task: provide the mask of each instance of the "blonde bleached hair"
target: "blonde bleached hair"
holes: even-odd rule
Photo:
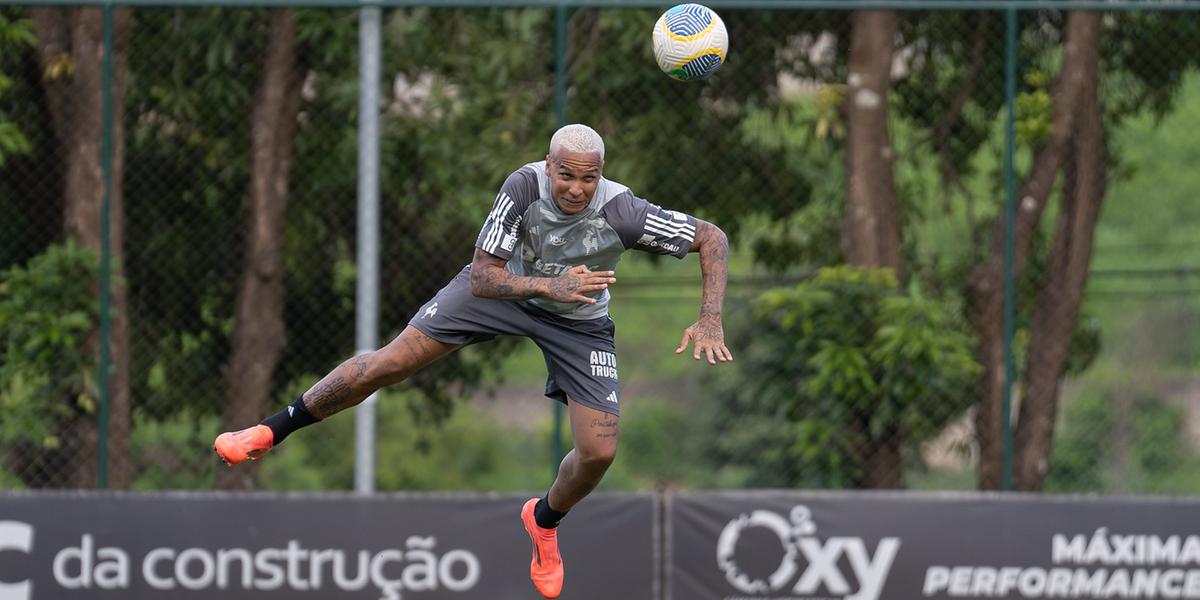
[[[604,143],[602,137],[589,126],[582,124],[570,124],[561,128],[554,133],[550,141],[549,155],[554,156],[560,151],[566,151],[578,153],[597,153],[602,163],[604,158]]]

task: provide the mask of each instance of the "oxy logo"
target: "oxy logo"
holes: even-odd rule
[[[34,536],[34,528],[30,525],[22,522],[12,521],[0,521],[0,553],[7,551],[16,551],[28,554],[32,551]],[[29,600],[32,595],[32,583],[28,579],[15,583],[0,582],[0,600]]]
[[[717,547],[717,562],[731,585],[744,593],[766,595],[783,589],[794,581],[792,592],[799,595],[812,595],[823,589],[823,593],[843,597],[847,600],[878,600],[900,544],[899,538],[883,538],[871,554],[861,538],[831,537],[823,541],[815,536],[817,527],[808,508],[802,504],[792,508],[788,517],[767,510],[759,510],[740,515],[725,526],[719,537]],[[752,577],[739,565],[736,555],[739,540],[743,532],[752,527],[762,527],[774,533],[782,545],[784,555],[775,570],[765,578]],[[857,587],[852,586],[838,565],[845,558]]]
[[[438,311],[438,302],[435,302],[425,310],[421,318],[422,319],[436,315]]]

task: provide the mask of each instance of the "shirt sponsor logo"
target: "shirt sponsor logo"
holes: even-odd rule
[[[605,377],[617,380],[618,376],[615,353],[602,351],[591,351],[589,361],[592,377]]]
[[[549,244],[556,247],[560,247],[569,243],[573,240],[568,237],[558,236],[560,235],[551,234],[547,240]]]
[[[532,271],[545,275],[556,276],[569,269],[572,266],[564,264],[551,262],[545,262],[539,258],[534,260],[532,267]]]
[[[679,252],[680,246],[666,242],[656,240],[653,235],[647,234],[643,234],[637,242],[637,244],[645,246],[665,249],[673,253]]]

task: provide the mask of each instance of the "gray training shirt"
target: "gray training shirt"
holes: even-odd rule
[[[689,215],[664,209],[636,196],[625,185],[600,177],[592,202],[576,215],[565,215],[553,201],[545,160],[523,166],[506,179],[476,242],[476,247],[490,254],[508,260],[507,269],[514,274],[525,276],[554,277],[574,266],[583,265],[593,271],[614,271],[624,250],[633,249],[683,258],[688,252],[696,234],[696,219]],[[609,292],[603,290],[588,295],[598,300],[595,304],[558,302],[539,297],[526,301],[539,308],[572,319],[595,319],[608,314]]]

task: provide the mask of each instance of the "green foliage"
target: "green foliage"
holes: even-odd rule
[[[449,416],[434,422],[422,416],[426,402],[412,389],[394,388],[379,394],[377,406],[377,487],[382,490],[523,491],[543,489],[550,483],[556,458],[551,455],[552,422],[549,399],[544,399],[547,408],[528,422],[503,424],[492,409],[469,403],[455,403]],[[697,409],[650,397],[637,399],[637,408],[622,416],[622,440],[618,458],[601,483],[604,490],[635,490],[668,485],[702,486],[720,483],[708,458],[704,421],[694,418]],[[355,418],[346,412],[293,434],[262,463],[262,486],[268,490],[314,491],[353,488]],[[138,485],[147,489],[207,487],[211,484],[211,475],[190,478],[180,475],[180,467],[204,440],[196,438],[216,425],[214,417],[195,418],[180,416],[159,424],[139,422],[134,432],[144,428],[147,433],[134,436],[135,452],[148,467]],[[572,442],[565,422],[562,434],[568,447]],[[284,394],[305,387],[299,381]]]
[[[139,318],[133,321],[134,372],[150,375],[135,379],[135,397],[152,415],[182,407],[214,413],[222,401],[222,387],[211,381],[226,361],[242,246],[250,157],[247,115],[257,89],[262,56],[269,10],[209,8],[144,9],[138,10],[138,29],[130,55],[134,73],[127,104],[148,118],[131,118],[126,196],[154,199],[129,214],[128,247],[146,249],[128,257],[127,269]],[[457,12],[416,9],[387,12],[384,60],[389,73],[407,78],[414,86],[387,100],[392,106],[381,114],[381,224],[383,235],[381,319],[387,332],[398,332],[415,310],[471,258],[471,244],[505,175],[520,165],[511,158],[515,153],[535,160],[552,115],[542,113],[529,123],[496,121],[492,115],[530,101],[535,90],[522,82],[535,79],[539,64],[530,58],[546,47],[534,26],[545,23],[543,10],[496,18],[512,11]],[[285,237],[287,346],[274,382],[280,387],[303,374],[324,372],[353,351],[356,215],[357,11],[297,9],[298,58],[307,80],[292,167]],[[426,395],[430,415],[448,414],[447,382],[476,383],[491,362],[456,354],[419,373],[411,382]],[[478,71],[475,56],[488,56],[495,71]],[[440,45],[449,40],[464,46],[450,53]],[[524,144],[520,153],[513,151],[514,139]]]
[[[993,119],[1004,103],[1003,79],[1004,75],[1003,23],[996,12],[902,13],[899,25],[903,46],[912,51],[911,62],[914,73],[895,82],[894,91],[890,98],[893,113],[903,118],[904,124],[917,127],[919,134],[907,143],[895,143],[896,148],[910,148],[910,143],[928,144],[942,163],[940,167],[946,184],[953,185],[951,171],[962,177],[969,177],[977,172],[972,157],[994,137]],[[957,112],[953,109],[961,95],[961,107]]]
[[[50,451],[62,445],[55,432],[58,420],[76,413],[93,411],[94,359],[84,342],[96,326],[97,314],[93,293],[98,269],[95,256],[71,242],[51,247],[24,267],[14,266],[0,273],[0,331],[3,353],[0,357],[0,411],[5,416],[0,421],[0,441],[5,444],[28,443]]]
[[[845,14],[803,13],[796,11],[728,11],[721,13],[733,39],[737,39],[737,60],[730,60],[712,80],[683,86],[655,69],[648,42],[648,25],[658,16],[654,10],[577,10],[571,16],[570,79],[571,92],[567,120],[591,123],[603,134],[612,157],[606,164],[606,174],[630,186],[638,195],[669,208],[691,212],[719,224],[735,240],[746,222],[754,220],[785,220],[815,199],[818,186],[831,181],[797,144],[802,136],[773,125],[791,126],[801,117],[776,88],[779,74],[808,73],[814,66],[780,52],[790,40],[843,26]],[[802,254],[812,246],[785,242],[776,264],[811,259]],[[753,35],[767,28],[789,34],[776,36]],[[773,256],[764,245],[762,256]],[[793,240],[805,234],[792,233]]]
[[[1047,491],[1094,491],[1125,492],[1133,489],[1148,493],[1195,493],[1197,480],[1193,473],[1198,462],[1185,440],[1185,413],[1180,407],[1161,398],[1127,389],[1108,392],[1109,396],[1085,394],[1068,403],[1063,412],[1063,424],[1056,437],[1052,462],[1046,485]],[[1121,398],[1123,394],[1137,394],[1132,398]]]
[[[622,415],[620,448],[614,468],[627,472],[631,489],[659,488],[669,486],[702,487],[719,483],[713,480],[717,468],[709,460],[709,438],[704,428],[703,414],[708,408],[639,396],[636,405]],[[606,475],[606,486],[613,486],[608,480]]]
[[[1111,459],[1111,447],[1109,443],[1113,424],[1113,417],[1107,400],[1100,396],[1091,396],[1068,404],[1057,432],[1052,457],[1051,467],[1046,479],[1045,490],[1054,492],[1099,490],[1105,487],[1105,468]]]
[[[26,485],[21,479],[3,467],[0,467],[0,489],[5,490],[18,490],[25,489]]]
[[[810,183],[809,202],[788,214],[770,214],[768,210],[741,216],[739,246],[752,250],[754,261],[774,272],[805,270],[840,262],[839,234],[844,196],[844,176],[837,132],[830,130],[834,121],[828,112],[841,100],[836,91],[818,94],[815,100],[785,99],[775,106],[750,105],[739,127],[743,143],[778,155],[792,172]]]
[[[1015,128],[1018,141],[1025,146],[1036,147],[1042,144],[1050,134],[1052,127],[1052,100],[1049,90],[1049,79],[1042,71],[1034,70],[1025,74],[1025,82],[1029,89],[1016,96],[1015,113]]]
[[[830,288],[794,290],[779,312],[726,327],[744,370],[731,380],[748,390],[725,395],[756,410],[720,435],[739,458],[722,468],[673,469],[669,450],[688,455],[707,406],[649,405],[627,414],[623,455],[606,485],[753,481],[851,484],[857,475],[854,448],[893,431],[920,439],[963,405],[961,397],[935,405],[962,377],[928,367],[936,339],[930,313],[964,314],[954,296],[985,246],[1001,195],[1003,24],[997,12],[903,12],[898,36],[907,69],[889,97],[905,227],[905,272],[935,299],[870,280],[847,284],[864,306],[830,306],[848,292]],[[611,149],[608,173],[650,200],[715,220],[768,273],[800,273],[841,262],[838,240],[844,184],[842,102],[849,12],[726,10],[722,14],[735,42],[730,61],[713,80],[680,85],[657,72],[647,47],[647,27],[657,10],[571,9],[567,120],[594,123]],[[267,9],[139,7],[128,56],[131,70],[126,106],[126,272],[130,286],[137,468],[145,471],[138,487],[185,486],[190,453],[216,425],[241,256],[249,166],[249,118],[266,41]],[[540,159],[554,123],[554,10],[402,8],[385,10],[382,128],[383,325],[392,333],[470,257],[470,245],[504,175],[522,163]],[[286,237],[287,347],[274,387],[325,371],[353,351],[357,81],[356,10],[296,9],[300,61],[307,81],[291,178]],[[1191,241],[1196,206],[1191,176],[1196,79],[1183,76],[1199,57],[1196,13],[1113,13],[1104,18],[1102,94],[1121,173],[1134,162],[1144,183],[1121,190],[1118,182],[1105,213],[1107,241],[1142,243]],[[19,7],[0,8],[0,163],[0,265],[22,264],[61,232],[60,153],[50,126],[29,24]],[[447,472],[446,487],[488,482],[486,468],[526,482],[525,471],[495,457],[525,454],[531,471],[543,477],[551,459],[516,442],[545,436],[485,427],[468,408],[450,417],[447,439],[464,447],[462,461],[442,452],[428,421],[449,414],[448,382],[483,382],[507,348],[493,344],[455,354],[413,380],[425,401],[409,394],[381,409],[402,437],[388,451],[389,485],[440,487],[435,478]],[[1049,131],[1049,87],[1061,56],[1062,12],[1021,11],[1021,157]],[[321,425],[320,444],[293,437],[273,461],[320,468],[266,471],[273,488],[349,487],[350,418]],[[652,311],[617,290],[614,311],[631,347],[667,322],[694,320],[695,304],[656,302]],[[1069,373],[1083,373],[1100,351],[1099,331],[1110,332],[1113,311],[1090,305],[1073,337]],[[657,348],[621,349],[625,372],[661,378],[694,376],[680,362],[659,364]],[[1018,297],[1018,353],[1047,250],[1040,238]],[[70,380],[25,368],[4,382],[9,399]],[[785,328],[781,316],[803,308],[820,336]],[[833,84],[814,96],[783,89],[786,77]],[[1195,345],[1169,343],[1172,365],[1195,356]],[[872,412],[862,433],[845,424],[866,407]],[[1147,252],[1127,252],[1114,267],[1142,264]],[[928,396],[926,415],[913,408],[917,389]],[[806,45],[829,33],[830,46],[821,53]],[[200,486],[211,480],[208,463],[192,475]],[[1159,118],[1172,120],[1159,137],[1149,135]],[[948,110],[963,92],[969,92],[958,115]],[[1080,449],[1080,462],[1100,455]],[[962,178],[958,189],[945,164]]]
[[[213,431],[218,430],[218,417],[214,415],[196,415],[189,411],[182,411],[165,416],[149,415],[142,411],[134,414],[131,432],[131,447],[132,469],[136,476],[131,484],[131,490],[142,491],[192,489],[211,489],[213,485],[215,468],[224,468],[208,450],[212,445]]]
[[[499,426],[494,419],[471,405],[457,404],[445,420],[431,422],[416,415],[425,401],[411,390],[395,390],[380,394],[377,406],[377,487],[382,490],[530,490],[545,487],[550,472],[549,431],[545,426],[516,431]],[[285,490],[352,489],[354,468],[354,419],[352,413],[340,414],[290,436],[262,465],[262,484],[266,489]]]
[[[864,457],[880,444],[898,438],[908,450],[931,437],[972,403],[974,396],[966,391],[980,370],[973,358],[974,341],[947,302],[926,297],[916,288],[901,294],[891,271],[840,267],[820,270],[815,278],[796,287],[765,291],[753,304],[753,322],[743,324],[737,345],[739,373],[720,386],[721,461],[747,470],[746,484],[758,486],[854,487],[863,479]]]
[[[1159,120],[1174,108],[1184,79],[1183,74],[1200,64],[1200,14],[1193,11],[1175,15],[1149,11],[1124,14],[1117,18],[1105,18],[1104,40],[1101,45],[1102,93],[1105,98],[1110,121],[1117,122],[1131,116],[1148,114]]]

